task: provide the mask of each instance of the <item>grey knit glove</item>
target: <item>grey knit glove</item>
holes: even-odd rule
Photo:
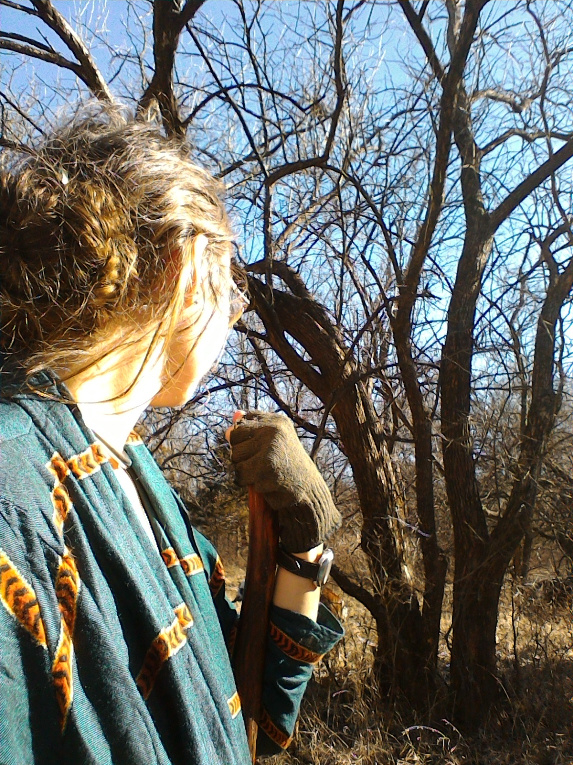
[[[285,415],[256,411],[251,411],[239,420],[229,434],[231,448],[231,459],[235,466],[236,482],[241,486],[251,485],[264,496],[269,505],[278,513],[281,542],[288,551],[296,553],[306,551],[325,541],[341,525],[341,516],[334,504],[327,486],[318,470],[298,439],[294,426]]]

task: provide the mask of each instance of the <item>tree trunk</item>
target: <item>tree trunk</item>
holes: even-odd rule
[[[480,210],[466,205],[468,232],[460,261],[448,314],[448,329],[442,360],[442,420],[444,468],[448,496],[453,519],[456,562],[454,589],[451,687],[457,723],[473,729],[484,721],[499,689],[496,677],[496,627],[500,593],[506,571],[516,550],[530,526],[537,493],[537,481],[545,454],[547,438],[553,428],[561,397],[553,388],[555,344],[555,329],[563,304],[573,285],[573,259],[560,274],[548,248],[563,233],[571,233],[568,225],[556,230],[541,247],[550,268],[550,283],[538,320],[532,373],[531,400],[511,492],[502,516],[490,534],[487,527],[476,477],[469,426],[472,354],[476,302],[493,235],[487,214],[480,214]]]
[[[429,675],[419,669],[425,666],[425,648],[422,621],[418,600],[408,580],[404,557],[404,525],[401,521],[396,480],[384,439],[382,425],[352,355],[348,354],[343,338],[325,310],[313,299],[295,275],[282,264],[274,262],[273,269],[281,269],[280,274],[295,294],[270,289],[259,280],[250,278],[250,288],[259,315],[265,325],[267,342],[297,376],[325,405],[335,421],[344,451],[351,467],[359,499],[363,522],[361,546],[368,558],[376,599],[367,601],[379,628],[375,670],[381,693],[397,692],[416,705],[424,703],[430,691]],[[287,340],[285,331],[309,353],[311,363],[304,361]]]
[[[466,578],[456,579],[454,590],[454,612],[455,616],[451,658],[451,680],[453,713],[456,724],[466,730],[475,730],[483,723],[493,703],[499,698],[500,686],[497,678],[496,659],[496,634],[499,600],[501,585],[492,579],[486,567],[475,568]]]
[[[495,693],[495,632],[498,598],[495,594],[496,583],[485,580],[484,563],[487,559],[489,535],[476,478],[471,435],[469,425],[472,357],[476,302],[480,292],[482,275],[491,247],[491,239],[488,235],[487,220],[483,220],[480,228],[477,213],[472,227],[468,224],[468,233],[460,260],[448,315],[448,328],[441,366],[443,454],[446,486],[454,530],[455,564],[454,597],[452,620],[453,638],[451,661],[451,689],[456,711],[456,722],[479,726]]]
[[[435,516],[434,475],[433,473],[434,461],[432,437],[432,423],[420,389],[416,366],[413,358],[410,339],[411,327],[410,321],[399,323],[398,317],[392,324],[398,360],[408,399],[412,419],[415,450],[415,474],[416,508],[419,527],[418,540],[421,549],[424,572],[424,591],[422,617],[424,640],[421,650],[422,664],[430,678],[436,671],[441,618],[447,563],[446,558],[438,543]]]
[[[361,546],[368,558],[375,589],[380,597],[380,609],[375,615],[378,631],[378,640],[374,668],[380,692],[384,695],[396,691],[405,696],[414,707],[421,707],[427,702],[432,690],[434,679],[426,664],[427,653],[420,607],[405,570],[408,562],[405,554],[404,525],[397,513],[397,492],[390,459],[383,440],[379,419],[362,383],[358,383],[338,400],[332,411],[347,456],[352,469],[363,517]],[[434,637],[437,644],[439,633]]]

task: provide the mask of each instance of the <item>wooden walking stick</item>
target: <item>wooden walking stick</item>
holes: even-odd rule
[[[235,676],[248,738],[252,761],[255,762],[257,733],[261,712],[261,698],[266,646],[268,633],[269,611],[274,589],[278,540],[278,524],[275,514],[265,501],[262,495],[254,491],[253,487],[249,487],[249,546],[244,593],[234,654]]]

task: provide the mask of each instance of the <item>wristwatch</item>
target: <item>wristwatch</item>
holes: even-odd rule
[[[301,559],[288,552],[279,545],[277,553],[277,564],[286,570],[296,575],[310,580],[320,587],[328,581],[334,558],[334,553],[332,549],[325,549],[317,562],[313,563]]]

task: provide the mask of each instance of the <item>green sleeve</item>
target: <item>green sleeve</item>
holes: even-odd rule
[[[337,619],[321,604],[316,622],[302,615],[273,605],[271,609],[262,701],[263,708],[257,747],[257,754],[275,754],[286,748],[291,741],[303,696],[315,666],[320,660],[343,636],[343,630]]]
[[[297,613],[272,605],[271,610],[264,675],[262,702],[263,707],[257,749],[257,753],[262,755],[278,753],[288,746],[292,738],[302,698],[315,666],[320,660],[343,636],[343,630],[337,619],[321,603],[317,622]],[[223,633],[231,654],[238,619],[235,607],[226,596],[224,580],[220,582],[221,563],[216,550],[202,534],[194,530],[194,536],[212,588],[213,598]]]

